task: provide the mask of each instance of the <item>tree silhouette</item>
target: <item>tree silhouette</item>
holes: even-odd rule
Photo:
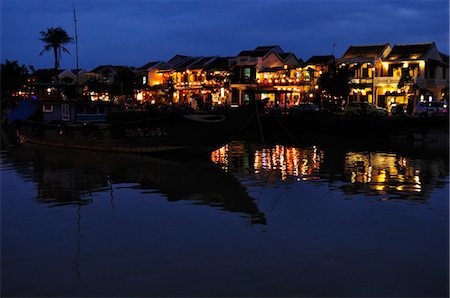
[[[397,86],[400,89],[404,88],[405,92],[406,100],[408,108],[408,113],[412,113],[413,107],[414,104],[412,100],[410,100],[410,92],[417,88],[414,87],[414,79],[411,77],[410,72],[410,68],[402,68],[401,78],[400,79]]]
[[[39,55],[41,55],[45,52],[49,51],[53,51],[54,57],[54,70],[57,81],[58,70],[62,52],[71,53],[63,46],[69,43],[73,42],[73,38],[69,36],[65,30],[59,27],[53,28],[55,27],[47,28],[47,31],[40,31],[41,36],[40,40],[45,43],[44,48]]]
[[[0,68],[1,86],[1,94],[2,98],[5,96],[17,91],[25,84],[29,74],[27,67],[24,65],[19,65],[18,61],[12,61],[6,60],[4,64],[2,63]]]
[[[131,96],[133,95],[135,79],[135,75],[130,69],[124,68],[126,69],[119,70],[117,74],[118,75],[115,75],[112,83],[111,84],[111,91],[112,95],[127,95]]]
[[[347,66],[337,69],[335,73],[329,72],[325,72],[319,77],[318,84],[321,90],[325,90],[328,94],[332,96],[343,97],[347,97],[350,92],[350,87],[349,83],[350,77],[350,71]]]

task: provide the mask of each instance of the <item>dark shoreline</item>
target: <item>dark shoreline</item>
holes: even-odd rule
[[[436,155],[448,157],[449,153],[449,117],[390,117],[386,118],[368,117],[351,117],[320,115],[302,115],[298,116],[280,115],[262,115],[259,122],[255,119],[235,136],[234,140],[243,141],[268,145],[281,144],[291,146],[305,146],[314,145],[332,147],[341,150],[360,150],[401,152],[416,155]],[[12,146],[16,146],[15,133],[13,126],[2,126],[2,149]]]
[[[448,155],[449,147],[449,117],[430,117],[426,118],[414,117],[391,117],[387,118],[369,117],[351,117],[320,115],[291,116],[287,115],[265,115],[261,117],[260,125],[255,121],[238,136],[240,140],[271,144],[281,143],[287,145],[331,145],[339,147],[359,147],[364,150],[394,150],[419,151],[423,150]]]

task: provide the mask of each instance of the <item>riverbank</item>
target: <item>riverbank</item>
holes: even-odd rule
[[[312,115],[291,116],[287,115],[262,115],[258,124],[257,120],[239,136],[244,140],[261,142],[271,144],[277,143],[292,144],[314,144],[363,146],[363,145],[372,150],[378,148],[386,149],[390,147],[406,149],[413,147],[418,149],[425,148],[432,151],[437,151],[447,154],[449,147],[449,117],[430,117],[426,118],[414,117],[348,117],[340,116]]]
[[[426,152],[443,156],[448,156],[449,148],[449,117],[431,117],[427,118],[413,117],[386,117],[382,118],[372,117],[352,117],[316,115],[289,116],[285,115],[262,115],[259,119],[255,117],[252,122],[237,134],[234,139],[265,144],[287,144],[296,146],[313,144],[317,145],[345,147],[356,147],[362,150],[382,150],[407,152],[413,154]],[[2,126],[2,147],[16,145],[15,134],[13,128]]]

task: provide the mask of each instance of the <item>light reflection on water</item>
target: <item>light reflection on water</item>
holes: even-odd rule
[[[211,160],[215,163],[220,165],[223,170],[232,172],[244,169],[251,170],[254,175],[255,179],[262,179],[269,173],[275,172],[275,179],[285,180],[293,177],[299,180],[316,180],[320,179],[320,166],[324,158],[324,152],[316,146],[303,148],[289,147],[281,145],[277,145],[270,147],[257,146],[253,152],[249,152],[243,142],[232,142],[211,153]]]
[[[386,194],[393,195],[397,198],[403,198],[415,200],[425,199],[427,194],[434,186],[443,186],[442,178],[449,174],[444,159],[429,160],[417,159],[412,159],[400,154],[387,152],[343,151],[344,160],[331,161],[331,163],[342,162],[341,166],[332,166],[338,169],[343,168],[342,172],[338,172],[332,177],[330,177],[329,169],[323,167],[327,157],[325,151],[317,146],[296,147],[279,145],[265,146],[260,145],[253,148],[242,142],[232,142],[211,153],[211,160],[220,166],[224,171],[239,172],[245,169],[251,172],[251,179],[260,180],[269,183],[275,183],[285,181],[329,181],[341,177],[343,184],[340,189],[345,193],[365,193],[369,195],[375,194],[382,195]],[[422,181],[425,175],[428,182]]]
[[[415,166],[412,161],[404,157],[398,156],[395,154],[383,153],[347,152],[345,159],[346,178],[353,184],[365,184],[368,189],[376,190],[381,193],[395,192],[404,193],[422,193],[421,170],[420,166]]]
[[[136,190],[144,194],[160,194],[166,197],[168,201],[177,201],[181,200],[190,202],[194,205],[204,205],[214,207],[222,210],[249,215],[252,224],[265,224],[264,214],[259,211],[253,200],[235,178],[219,169],[208,161],[198,159],[193,161],[164,159],[147,156],[108,154],[100,154],[93,152],[47,148],[35,146],[26,147],[3,153],[2,170],[14,170],[26,180],[36,183],[37,187],[36,201],[54,207],[65,205],[87,205],[93,202],[92,196],[96,193],[108,193],[113,200],[115,190]]]
[[[336,147],[267,145],[233,142],[211,153],[211,161],[190,159],[182,156],[175,159],[144,156],[109,154],[28,146],[1,152],[2,186],[2,292],[8,296],[321,296],[443,296],[448,295],[448,237],[448,159],[437,156],[403,154],[391,152],[340,149]]]

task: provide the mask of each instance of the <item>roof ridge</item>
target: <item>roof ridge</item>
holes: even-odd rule
[[[385,43],[383,44],[375,44],[363,45],[359,45],[353,46],[355,45],[351,45],[348,47],[370,47],[381,46],[385,46],[389,45],[389,43]]]
[[[426,43],[421,43],[405,44],[395,44],[394,47],[397,46],[413,46],[428,45],[432,45],[435,43],[433,42],[428,42]]]

